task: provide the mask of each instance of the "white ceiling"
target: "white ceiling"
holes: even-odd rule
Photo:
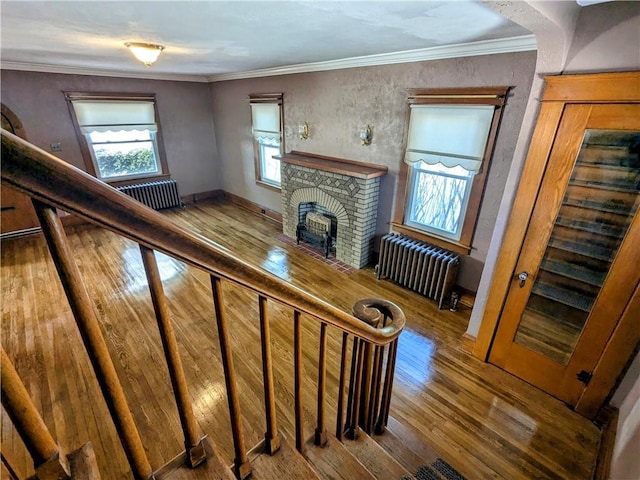
[[[303,72],[301,65],[338,62],[344,66],[355,57],[361,64],[390,63],[396,52],[405,52],[399,58],[420,59],[421,53],[447,52],[447,46],[456,45],[453,51],[458,53],[470,43],[470,48],[502,45],[501,39],[507,39],[505,50],[532,49],[535,44],[529,32],[522,27],[502,17],[483,4],[472,1],[268,1],[9,1],[0,2],[1,30],[0,60],[3,68],[45,71],[115,74],[160,78],[177,77],[212,80],[244,76],[259,76],[260,72],[284,72],[293,65]],[[123,44],[128,41],[163,44],[166,48],[152,68],[146,68],[131,55]]]

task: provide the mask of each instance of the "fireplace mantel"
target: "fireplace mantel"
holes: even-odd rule
[[[282,162],[328,172],[335,173],[357,178],[370,179],[383,176],[387,174],[388,168],[385,166],[354,161],[350,160],[296,151],[292,151],[275,158],[279,158]]]

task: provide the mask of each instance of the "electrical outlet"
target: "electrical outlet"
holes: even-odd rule
[[[62,150],[61,143],[59,142],[55,142],[57,143],[51,143],[50,146],[52,152],[61,152]]]

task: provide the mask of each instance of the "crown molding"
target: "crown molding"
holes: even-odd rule
[[[356,57],[320,62],[300,64],[241,72],[206,75],[201,75],[170,73],[117,71],[28,63],[5,61],[0,61],[0,69],[52,73],[133,78],[153,80],[160,80],[198,82],[202,83],[302,73],[351,68],[434,60],[537,50],[535,35],[527,35],[502,39],[488,40],[397,52]]]
[[[425,61],[473,56],[498,54],[537,50],[535,35],[530,35],[449,45],[397,52],[356,57],[320,62],[300,64],[249,71],[233,73],[214,74],[206,77],[212,82],[302,73],[361,67]]]
[[[29,71],[36,72],[66,74],[99,76],[156,80],[180,81],[206,83],[211,82],[206,75],[175,74],[169,73],[160,73],[152,72],[148,73],[112,70],[111,71],[78,67],[59,66],[55,65],[17,62],[5,61],[0,61],[0,69],[7,70]]]

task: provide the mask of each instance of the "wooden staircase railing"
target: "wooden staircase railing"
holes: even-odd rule
[[[294,401],[296,449],[304,450],[302,391],[302,335],[300,320],[303,313],[320,322],[317,406],[317,422],[314,434],[315,443],[321,445],[327,441],[326,418],[326,377],[327,327],[332,326],[343,332],[338,393],[336,437],[356,437],[359,430],[383,432],[388,417],[398,338],[404,326],[404,315],[398,307],[388,301],[369,299],[356,303],[352,316],[277,277],[236,257],[227,249],[199,235],[184,230],[159,213],[146,207],[91,176],[2,129],[2,181],[31,196],[48,245],[94,370],[134,476],[137,480],[155,478],[101,331],[97,315],[74,260],[63,226],[55,209],[61,209],[114,232],[139,244],[184,436],[185,462],[193,468],[206,459],[206,453],[189,398],[188,389],[154,252],[158,251],[205,271],[210,275],[230,416],[235,456],[233,469],[237,478],[246,478],[251,472],[241,421],[242,416],[221,281],[231,281],[258,294],[266,420],[265,451],[273,455],[279,447],[268,309],[268,301],[274,301],[292,307],[294,328]],[[54,441],[49,437],[39,450],[30,450],[37,468],[45,456],[53,456]],[[18,431],[34,422],[10,413]],[[351,367],[347,364],[349,335],[353,337]],[[345,393],[348,369],[350,371],[345,422]],[[9,360],[3,352],[3,405],[5,389],[4,365]],[[19,403],[27,392],[23,389]],[[31,433],[24,442],[33,440]],[[38,438],[47,436],[39,431]]]
[[[0,347],[1,351],[0,377],[2,404],[16,428],[34,462],[36,473],[42,480],[70,478],[70,468],[67,458],[61,451],[36,408],[10,359],[4,349]]]

